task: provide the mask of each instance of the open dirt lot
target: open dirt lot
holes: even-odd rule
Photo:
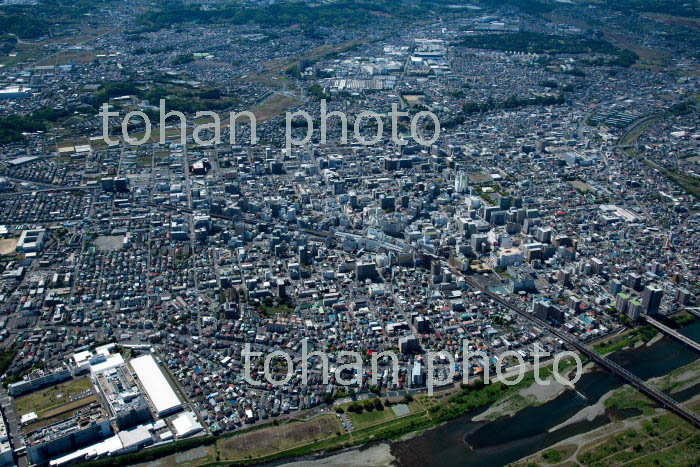
[[[14,254],[18,239],[16,238],[11,238],[9,239],[0,239],[0,255],[7,255]]]
[[[339,421],[335,415],[324,415],[307,422],[299,422],[291,423],[280,426],[275,426],[234,436],[218,442],[221,459],[232,460],[246,459],[248,456],[257,457],[263,456],[333,436],[342,429]]]

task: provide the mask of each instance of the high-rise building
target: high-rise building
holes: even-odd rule
[[[690,291],[684,288],[681,288],[677,290],[675,299],[679,304],[684,305],[689,305],[692,300],[692,295]]]
[[[362,263],[358,262],[356,265],[356,278],[358,281],[362,281],[366,279],[375,277],[377,273],[375,264],[370,262]]]
[[[615,279],[613,279],[610,284],[610,291],[611,295],[616,296],[622,291],[622,284],[619,280]]]
[[[616,308],[618,312],[623,313],[627,313],[628,304],[629,300],[629,295],[628,295],[624,293],[618,293],[616,299]]]
[[[653,286],[649,285],[644,289],[643,296],[642,304],[644,311],[648,314],[653,315],[658,313],[660,307],[661,301],[663,294],[663,290],[657,286]]]
[[[630,299],[628,303],[627,310],[627,316],[632,320],[638,320],[641,315],[642,308],[642,304],[638,300],[634,299]]]
[[[535,228],[533,234],[534,238],[540,242],[544,243],[548,243],[551,241],[552,231],[551,227],[545,226],[547,227],[539,227]]]
[[[641,289],[642,279],[640,275],[636,273],[631,273],[627,275],[626,283],[627,287],[636,291],[641,291]]]
[[[460,170],[457,172],[455,180],[455,193],[468,193],[468,176],[466,172]]]
[[[411,374],[411,378],[412,386],[417,387],[423,386],[425,383],[426,375],[423,369],[422,364],[419,360],[415,360],[413,368]]]
[[[128,189],[128,183],[126,178],[124,177],[115,177],[114,180],[114,190],[118,192],[126,192]]]
[[[309,255],[306,246],[302,245],[298,247],[298,259],[299,263],[304,264],[308,264],[309,262]]]
[[[101,185],[103,190],[109,192],[115,191],[114,190],[114,179],[111,177],[105,177],[101,179]]]
[[[399,348],[400,352],[404,354],[416,352],[420,350],[420,343],[418,339],[412,335],[399,338]]]

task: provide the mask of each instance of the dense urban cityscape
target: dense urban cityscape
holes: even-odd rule
[[[283,1],[0,0],[0,465],[283,465],[696,465],[700,459],[700,4],[670,0],[482,0],[466,3],[439,0]]]

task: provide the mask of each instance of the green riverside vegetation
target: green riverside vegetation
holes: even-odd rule
[[[631,346],[639,342],[647,342],[657,335],[658,331],[650,325],[645,325],[636,328],[633,330],[621,336],[596,344],[594,348],[599,354],[603,355],[620,350],[626,347]]]

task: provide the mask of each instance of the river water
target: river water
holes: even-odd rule
[[[566,391],[553,400],[541,406],[527,408],[512,416],[489,422],[471,422],[472,414],[455,420],[409,440],[392,443],[391,451],[400,466],[491,466],[504,465],[536,452],[571,436],[592,430],[609,422],[607,415],[602,415],[591,421],[585,421],[569,425],[552,433],[547,430],[567,420],[585,407],[596,403],[605,393],[622,385],[622,381],[601,370],[594,370],[582,376],[574,390]],[[662,376],[699,358],[698,353],[666,337],[649,347],[644,346],[615,353],[611,358],[641,378],[646,379]],[[683,328],[680,332],[696,341],[700,341],[700,319]],[[687,400],[700,392],[700,383],[673,396],[679,401]]]

